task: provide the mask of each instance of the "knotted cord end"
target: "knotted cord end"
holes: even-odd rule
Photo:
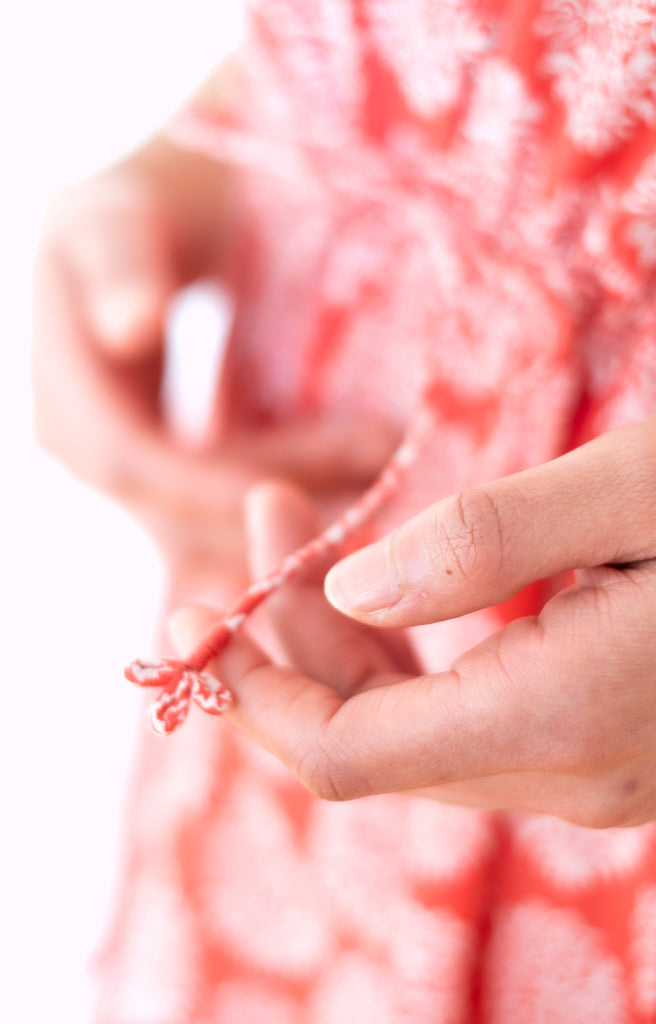
[[[135,684],[146,687],[162,687],[161,691],[152,704],[150,710],[150,722],[153,730],[159,734],[170,734],[186,720],[191,699],[205,712],[215,715],[223,713],[231,703],[232,695],[218,680],[208,673],[195,671],[185,662],[167,659],[157,660],[135,660],[124,671],[125,677]]]
[[[219,715],[229,706],[231,695],[214,677],[204,672],[205,666],[223,650],[250,615],[267,597],[285,583],[295,578],[310,564],[329,555],[334,556],[340,545],[381,508],[397,490],[403,473],[416,462],[420,440],[426,428],[423,405],[418,413],[403,442],[373,485],[331,525],[315,538],[284,559],[272,572],[249,587],[231,610],[206,637],[186,662],[171,660],[136,660],[124,670],[128,680],[141,686],[163,688],[151,707],[151,725],[157,733],[172,733],[185,719],[192,699],[207,713]]]

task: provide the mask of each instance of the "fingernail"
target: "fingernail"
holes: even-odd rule
[[[395,605],[402,596],[402,592],[393,572],[392,566],[386,552],[384,543],[376,543],[349,556],[335,565],[328,573],[325,582],[325,592],[328,599],[337,609],[345,612],[368,613],[383,611]]]

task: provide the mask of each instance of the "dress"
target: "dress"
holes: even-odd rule
[[[379,529],[462,487],[539,464],[608,429],[656,413],[656,4],[651,0],[488,0],[262,0],[254,6],[229,99],[204,100],[181,112],[169,129],[176,142],[241,166],[231,283],[238,307],[226,368],[229,418],[258,425],[363,412],[405,425],[428,382],[436,437],[379,524]],[[273,759],[198,714],[171,740],[146,737],[136,774],[123,877],[113,924],[98,962],[101,990],[97,1024],[433,1024],[644,1023],[656,1020],[656,824],[593,832],[546,816],[486,813],[394,794],[336,806],[312,798]],[[455,655],[542,599],[534,587],[508,604],[421,631],[415,641],[432,669],[446,668]]]

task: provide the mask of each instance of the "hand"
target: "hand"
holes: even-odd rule
[[[51,207],[36,268],[33,370],[37,435],[42,445],[88,482],[108,492],[137,515],[157,540],[177,580],[231,578],[233,591],[242,587],[246,579],[242,503],[245,490],[264,475],[281,474],[301,481],[308,489],[362,488],[386,458],[392,437],[365,433],[364,425],[322,426],[271,430],[265,434],[242,430],[221,438],[212,451],[192,452],[176,443],[167,429],[160,406],[164,321],[171,298],[182,285],[200,276],[217,273],[229,257],[231,180],[225,168],[201,157],[180,151],[160,138],[119,165],[61,195]]]
[[[360,622],[336,621],[333,611],[320,604],[318,586],[312,596],[297,588],[284,596],[286,623],[274,612],[298,668],[277,668],[243,636],[235,640],[213,668],[237,696],[231,719],[290,766],[312,791],[333,800],[389,791],[417,791],[448,802],[549,813],[591,827],[639,824],[656,816],[656,419],[612,432],[552,462],[441,502],[404,524],[388,538],[345,559],[327,575],[327,591],[333,603]],[[411,678],[373,639],[369,626],[402,627],[448,618],[503,601],[531,581],[565,571],[577,570],[577,582],[551,598],[538,616],[519,619],[457,659],[450,671]],[[261,547],[278,543],[283,532],[280,496],[260,511],[255,540]],[[208,625],[187,611],[182,618],[188,644]]]
[[[169,303],[177,289],[208,269],[214,261],[209,232],[218,233],[219,222],[203,228],[197,197],[202,194],[208,210],[221,210],[226,173],[204,161],[186,157],[162,140],[156,140],[139,153],[93,179],[69,189],[51,203],[35,268],[33,367],[36,433],[42,445],[83,479],[129,505],[148,523],[166,548],[176,533],[174,521],[181,517],[181,490],[190,506],[204,505],[209,483],[207,467],[180,451],[166,434],[159,401],[163,361],[163,325]]]

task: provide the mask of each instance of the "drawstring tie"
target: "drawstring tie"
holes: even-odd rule
[[[417,461],[421,440],[428,428],[429,404],[424,402],[404,439],[372,486],[336,520],[315,538],[284,559],[273,571],[255,582],[247,589],[228,613],[203,640],[187,659],[135,660],[123,672],[129,681],[143,687],[161,688],[150,708],[150,722],[155,732],[169,735],[185,721],[192,700],[207,714],[219,715],[228,708],[232,700],[231,692],[213,675],[205,670],[208,664],[220,654],[243,624],[265,599],[283,585],[299,576],[311,563],[331,556],[335,558],[340,547],[353,533],[373,518],[399,488],[400,481],[405,471]]]

